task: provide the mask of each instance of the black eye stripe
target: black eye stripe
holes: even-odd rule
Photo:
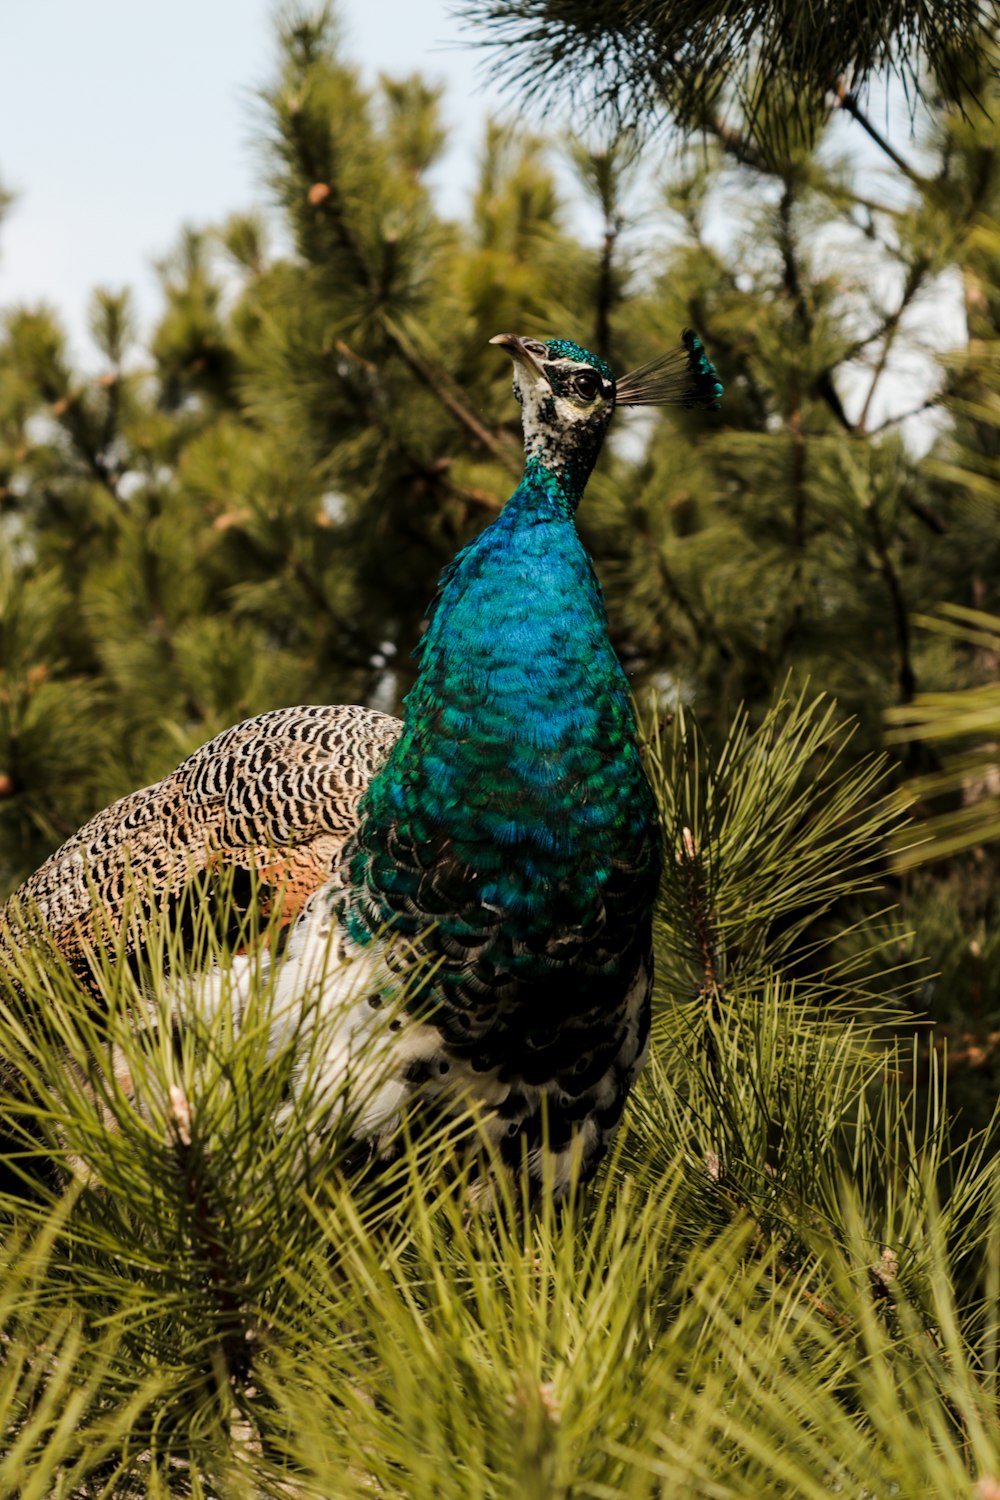
[[[544,362],[542,369],[553,391],[559,396],[574,397],[579,401],[590,403],[600,395],[608,399],[614,387],[604,380],[594,368],[566,362]]]

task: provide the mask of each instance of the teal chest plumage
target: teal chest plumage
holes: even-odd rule
[[[496,522],[457,557],[444,576],[419,652],[420,676],[407,701],[403,733],[362,801],[359,831],[346,852],[339,916],[353,940],[364,945],[388,928],[415,938],[434,961],[430,1012],[450,1047],[536,1082],[581,1055],[582,1029],[588,1055],[648,956],[651,912],[661,868],[655,804],[641,765],[627,681],[609,640],[601,590],[572,521],[577,495],[539,461],[529,460],[524,479]]]
[[[337,930],[345,959],[368,958],[369,990],[355,988],[347,1057],[389,994],[394,1000],[390,1079],[368,1105],[365,1129],[379,1132],[379,1152],[390,1151],[392,1122],[404,1110],[478,1106],[486,1130],[506,1161],[527,1162],[531,1181],[563,1194],[576,1175],[590,1174],[614,1133],[647,1051],[653,971],[651,927],[662,862],[655,801],[643,771],[627,681],[610,643],[601,590],[575,529],[574,515],[617,405],[718,405],[721,387],[696,335],[687,330],[682,345],[619,380],[605,361],[572,342],[499,334],[492,340],[510,353],[525,440],[525,477],[496,521],[446,569],[417,654],[420,668],[397,742],[362,796],[357,830],[341,850],[314,925],[320,954],[329,928]]]

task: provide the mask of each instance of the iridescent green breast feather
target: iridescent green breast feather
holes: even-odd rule
[[[359,949],[380,945],[404,967],[414,952],[431,960],[421,986],[407,992],[422,1025],[434,1027],[447,1068],[462,1060],[504,1094],[495,1111],[513,1143],[539,1141],[544,1093],[549,1127],[564,1145],[579,1137],[584,1162],[593,1163],[614,1128],[646,1049],[652,972],[651,923],[662,861],[656,805],[643,769],[628,682],[609,640],[602,590],[575,528],[575,515],[622,387],[640,403],[655,389],[648,374],[617,383],[608,363],[571,341],[497,336],[514,360],[514,389],[523,411],[525,475],[498,518],[446,568],[416,654],[419,666],[400,737],[361,800],[358,831],[344,849],[335,880],[334,913]],[[693,385],[705,403],[716,399],[717,377],[693,335],[683,344],[683,395]]]

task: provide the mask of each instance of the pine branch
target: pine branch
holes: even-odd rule
[[[624,223],[622,215],[616,215],[605,223],[599,262],[594,329],[594,351],[606,358],[610,350],[611,342],[610,318],[613,299],[613,269],[615,248]]]
[[[520,474],[520,461],[503,434],[498,435],[481,423],[465,402],[463,394],[442,368],[432,363],[418,348],[413,338],[387,308],[392,288],[390,263],[386,261],[381,279],[374,276],[350,223],[341,192],[336,182],[323,181],[302,127],[301,111],[289,110],[290,127],[302,174],[313,186],[309,193],[309,200],[315,212],[331,225],[337,243],[345,254],[351,271],[358,283],[370,296],[380,324],[396,351],[422,384],[479,443],[514,472]]]
[[[82,408],[82,392],[73,392],[56,403],[53,412],[71,439],[77,452],[82,458],[91,474],[106,491],[118,507],[122,504],[118,489],[119,476],[106,459],[107,445],[99,447],[92,439],[88,415]]]
[[[916,692],[917,681],[911,657],[909,613],[899,576],[892,559],[878,510],[877,501],[873,495],[865,511],[879,563],[881,574],[890,600],[897,650],[897,685],[899,702],[903,704],[910,702]]]
[[[878,336],[882,338],[882,344],[857,423],[858,431],[866,430],[868,414],[879,384],[887,366],[894,341],[904,315],[926,278],[930,263],[927,255],[921,254],[908,267],[906,279],[900,300],[893,312],[884,320]]]
[[[837,101],[838,107],[851,116],[900,172],[915,186],[923,190],[930,188],[930,182],[909,165],[906,161],[877,129],[861,108],[855,94],[842,89],[838,91]]]
[[[451,459],[425,460],[400,435],[397,424],[390,423],[373,401],[369,400],[355,384],[347,383],[344,389],[366,425],[378,431],[388,447],[394,449],[408,466],[431,486],[440,488],[456,499],[471,507],[496,512],[502,503],[496,496],[486,491],[458,484],[448,475]],[[338,350],[357,363],[363,364],[372,375],[377,367],[362,359],[339,340]]]
[[[804,344],[811,343],[814,335],[814,320],[800,277],[792,219],[795,195],[791,182],[786,179],[779,205],[779,230],[778,239],[784,271],[784,289],[791,301]],[[847,415],[834,384],[831,369],[826,369],[814,380],[812,390],[827,405],[837,421],[847,432],[854,432],[854,427]],[[790,419],[790,425],[798,440],[801,436],[801,415],[796,409]],[[805,515],[799,515],[797,507],[796,537],[800,537]],[[795,465],[805,464],[804,450]],[[800,486],[795,485],[795,493],[800,494]]]
[[[483,447],[515,474],[519,475],[522,467],[519,447],[504,433],[497,433],[483,425],[468,408],[458,387],[441,367],[432,363],[418,348],[412,336],[388,315],[384,313],[382,322],[403,358],[425,386],[480,443]]]
[[[926,411],[936,409],[942,404],[943,395],[936,395],[928,398],[909,410],[887,417],[873,427],[866,427],[867,436],[873,437]],[[943,534],[947,529],[942,519],[911,496],[907,499],[906,503],[924,524],[939,534]]]
[[[930,10],[914,2],[897,9],[888,26],[884,14],[842,9],[802,16],[763,0],[754,0],[736,14],[721,3],[679,3],[667,9],[653,0],[637,0],[625,9],[609,0],[594,0],[584,9],[562,0],[465,0],[463,15],[479,46],[492,49],[494,77],[515,83],[526,101],[549,108],[570,97],[613,124],[643,124],[648,131],[670,120],[689,130],[696,129],[721,96],[734,95],[756,135],[766,138],[768,130],[813,130],[825,116],[829,92],[838,79],[851,76],[859,93],[874,74],[887,68],[903,80],[909,97],[924,98],[925,80],[916,58],[928,57],[934,82],[952,98],[959,96],[970,73],[987,63],[990,36],[981,4],[958,0]]]
[[[781,660],[787,661],[789,653],[801,630],[805,605],[805,570],[807,543],[806,526],[806,491],[807,447],[801,421],[801,411],[795,407],[788,416],[786,425],[790,440],[790,461],[789,488],[791,500],[791,531],[790,540],[792,592],[791,609],[781,636],[779,654]]]
[[[169,1108],[177,1172],[183,1184],[186,1215],[193,1236],[192,1254],[204,1266],[212,1300],[215,1326],[213,1342],[208,1351],[206,1374],[218,1380],[220,1372],[215,1366],[215,1356],[221,1359],[224,1385],[246,1378],[249,1353],[245,1310],[238,1289],[241,1272],[231,1263],[225,1211],[203,1150],[193,1150],[191,1108],[182,1090],[174,1085],[169,1092]]]
[[[772,169],[772,164],[767,156],[760,149],[752,137],[737,130],[717,114],[710,113],[704,118],[703,126],[735,160],[764,174],[769,174]]]
[[[732,653],[710,616],[702,614],[684,592],[668,562],[665,548],[656,542],[645,523],[637,516],[637,533],[642,539],[648,554],[668,596],[688,622],[697,643],[711,642],[719,653],[720,659],[729,662],[732,658]]]
[[[293,544],[280,560],[318,612],[330,620],[347,646],[341,646],[345,659],[353,665],[370,668],[372,655],[375,649],[374,643],[367,639],[357,625],[334,607],[320,582],[296,553]],[[271,552],[249,527],[240,527],[240,536],[267,573],[273,570],[274,558]]]

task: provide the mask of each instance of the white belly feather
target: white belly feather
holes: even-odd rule
[[[313,895],[297,921],[286,952],[272,972],[266,962],[238,956],[229,970],[186,979],[177,998],[179,1016],[191,1006],[206,1020],[227,1010],[238,1030],[257,991],[265,998],[270,1058],[292,1049],[292,1092],[296,1106],[304,1102],[322,1129],[342,1120],[355,1138],[370,1140],[376,1155],[388,1149],[408,1106],[418,1099],[432,1102],[446,1114],[474,1109],[486,1137],[496,1143],[519,1132],[524,1122],[540,1113],[546,1093],[558,1104],[556,1085],[532,1085],[497,1068],[480,1070],[449,1048],[436,1027],[406,1014],[399,998],[407,983],[397,964],[390,968],[383,941],[362,948],[349,940],[332,915],[329,886]],[[637,973],[625,1002],[626,1029],[618,1059],[588,1092],[591,1114],[580,1120],[572,1141],[557,1151],[533,1144],[527,1160],[533,1178],[547,1181],[557,1196],[566,1190],[577,1168],[612,1131],[603,1131],[594,1116],[611,1102],[620,1086],[623,1067],[631,1084],[646,1058],[640,1041],[641,1017],[650,979],[644,965]],[[497,1112],[514,1093],[519,1101],[516,1114]]]

